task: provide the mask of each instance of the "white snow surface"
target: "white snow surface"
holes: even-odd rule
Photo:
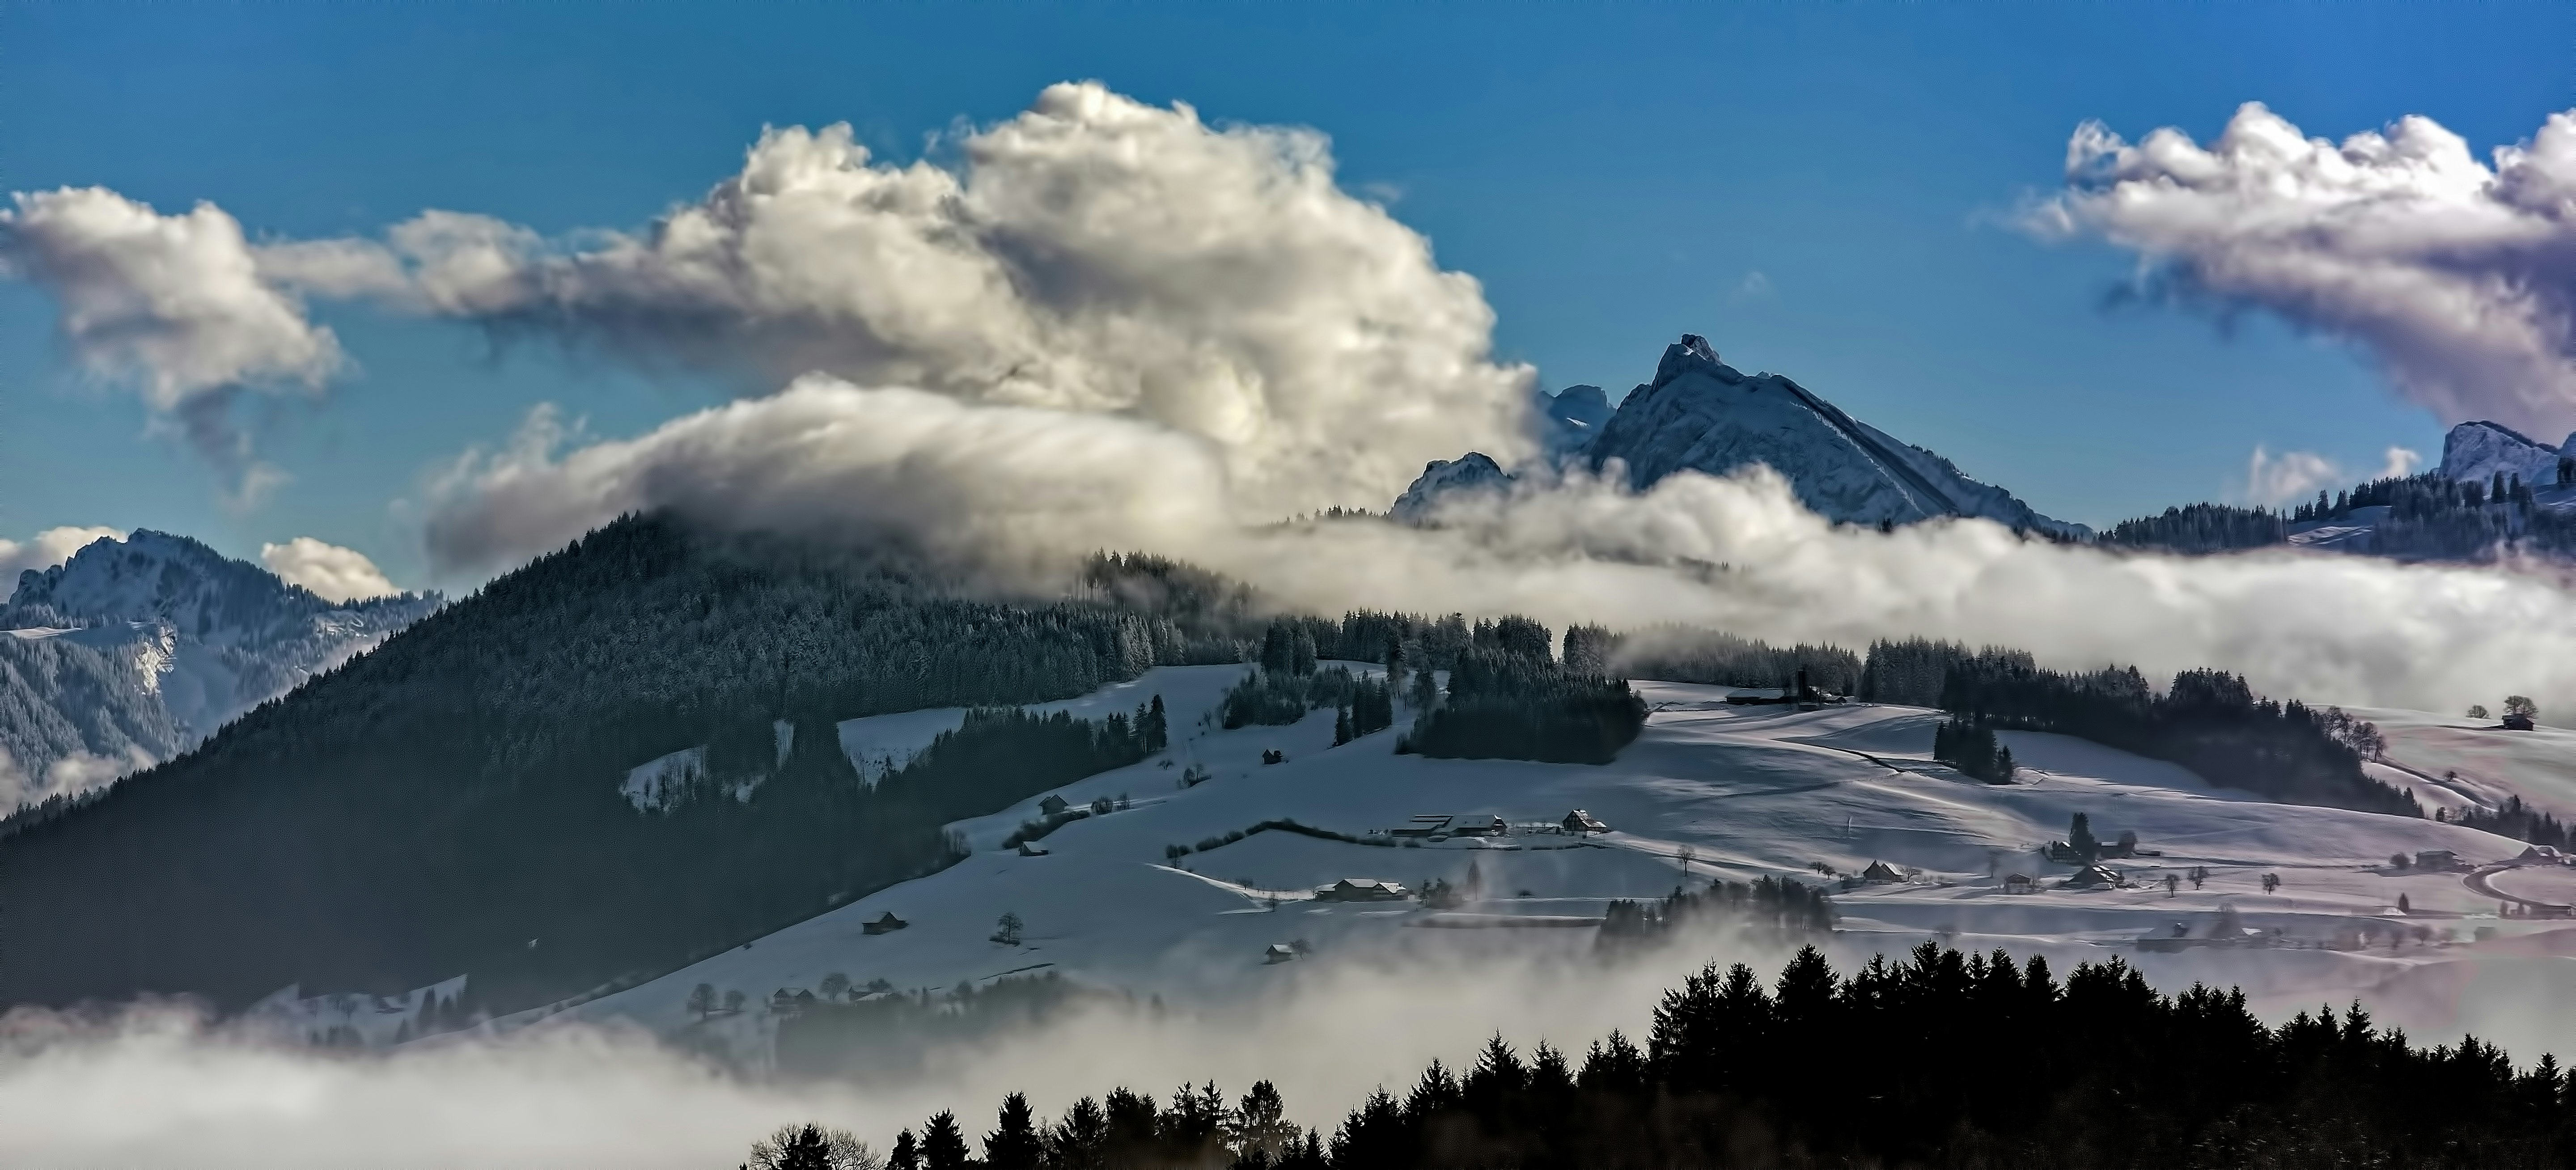
[[[1692,881],[1772,875],[1818,880],[1811,863],[1849,874],[1882,860],[1919,878],[1834,892],[1842,922],[1829,947],[1843,964],[1936,938],[2071,961],[2122,957],[2170,988],[2201,979],[2242,986],[2267,1015],[2363,996],[2391,1022],[2438,1031],[2497,1023],[2517,1002],[2464,994],[2472,986],[2575,990],[2576,933],[2540,920],[2495,918],[2496,900],[2467,889],[2459,873],[2388,870],[2390,855],[2445,848],[2474,864],[2515,857],[2521,842],[2426,820],[2275,803],[2210,786],[2183,769],[2064,736],[2005,731],[2025,782],[1988,787],[1927,759],[1937,712],[1895,706],[1729,707],[1722,687],[1639,682],[1654,709],[1643,736],[1606,767],[1396,756],[1392,730],[1334,748],[1329,710],[1291,726],[1216,730],[1211,712],[1244,666],[1165,668],[1065,706],[1092,715],[1164,696],[1175,742],[1166,754],[1055,790],[1074,805],[1127,795],[1133,808],[1066,824],[1043,840],[1049,855],[1027,858],[1000,846],[1045,795],[957,825],[973,856],[628,990],[522,1013],[499,1024],[626,1021],[699,1044],[717,1036],[755,1060],[769,1025],[760,1017],[698,1022],[685,1002],[699,982],[764,1001],[777,989],[816,988],[827,974],[932,989],[1036,970],[1186,1004],[1262,992],[1283,971],[1386,945],[1473,945],[1561,955],[1590,947],[1592,930],[1406,930],[1435,919],[1417,904],[1318,903],[1310,892],[1341,877],[1463,882],[1473,866],[1485,900],[1435,924],[1597,917],[1609,899],[1661,897],[1680,881],[1683,848]],[[2426,714],[2374,711],[2408,768],[2456,767],[2480,785],[2576,800],[2575,732],[2485,742]],[[1413,848],[1354,844],[1270,830],[1168,862],[1164,852],[1279,818],[1362,837],[1426,815],[1499,816],[1520,828],[1504,839],[1453,838]],[[2163,856],[2110,860],[2133,887],[2089,892],[2056,888],[2074,868],[2039,856],[2079,811],[2105,841],[2129,830]],[[2136,941],[2183,927],[2202,937],[2225,906],[2278,945],[2146,952]],[[1614,830],[1590,839],[1531,831],[1581,807]],[[1313,958],[1266,965],[1266,947],[1304,939]],[[1004,912],[1027,923],[1018,946],[989,941]],[[2207,886],[2168,894],[2161,879],[2207,868]],[[870,937],[861,924],[891,911],[910,927]],[[2520,870],[2502,875],[2546,895],[2552,875]],[[2039,893],[2005,894],[2005,876],[2038,877]],[[1213,778],[1185,789],[1176,778],[1195,763]]]

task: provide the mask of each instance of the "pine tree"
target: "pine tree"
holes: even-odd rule
[[[1347,744],[1353,737],[1353,726],[1351,710],[1348,706],[1336,707],[1335,747]]]
[[[970,1152],[954,1114],[943,1110],[931,1118],[925,1127],[920,1146],[921,1170],[965,1170],[970,1164]]]
[[[898,1133],[888,1157],[885,1170],[922,1170],[920,1152],[913,1133],[909,1128]]]
[[[1024,1094],[1013,1092],[1005,1098],[998,1112],[998,1128],[984,1137],[984,1165],[991,1170],[1039,1170],[1044,1152],[1043,1142],[1035,1127],[1032,1112]]]

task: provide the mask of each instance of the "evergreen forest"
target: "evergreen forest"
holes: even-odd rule
[[[1938,1167],[1965,1170],[2232,1170],[2239,1167],[2561,1167],[2576,1165],[2576,1086],[2548,1055],[2525,1071],[2482,1040],[2427,1047],[2378,1024],[2359,1007],[2321,1007],[2268,1027],[2250,1013],[2244,992],[2202,986],[2161,994],[2119,959],[2080,964],[2060,980],[2044,958],[1958,952],[1927,943],[1898,960],[1879,956],[1845,975],[1805,947],[1768,983],[1747,966],[1707,967],[1662,995],[1643,1046],[1614,1031],[1575,1054],[1542,1042],[1522,1052],[1496,1036],[1462,1068],[1435,1061],[1407,1084],[1377,1091],[1335,1123],[1309,1130],[1288,1119],[1288,1101],[1266,1080],[1233,1100],[1212,1084],[1179,1089],[1168,1104],[1125,1087],[1078,1100],[1056,1120],[1041,1119],[1019,1093],[1005,1098],[989,1131],[945,1112],[894,1136],[885,1170],[1183,1170],[1410,1170],[1436,1168]],[[813,1158],[830,1144],[813,1128]]]

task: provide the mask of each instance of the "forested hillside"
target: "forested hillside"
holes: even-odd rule
[[[759,539],[697,537],[664,518],[626,518],[503,578],[293,694],[255,709],[195,751],[86,800],[14,817],[0,846],[0,1004],[187,991],[233,1006],[298,980],[311,989],[396,990],[467,972],[480,1006],[505,1011],[731,946],[947,860],[942,822],[988,811],[1087,770],[1136,758],[1141,728],[985,719],[870,790],[836,747],[835,720],[923,707],[1015,704],[1075,696],[1157,665],[1238,658],[1243,596],[1202,574],[1145,557],[1096,560],[1084,599],[1043,604],[978,599],[905,561]],[[660,755],[703,745],[711,795],[641,812],[618,791],[627,770]]]

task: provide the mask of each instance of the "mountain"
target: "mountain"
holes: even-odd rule
[[[1391,506],[1390,515],[1400,522],[1417,523],[1425,519],[1434,502],[1440,498],[1454,493],[1507,487],[1516,477],[1506,472],[1489,456],[1472,451],[1455,460],[1435,460],[1425,466],[1425,470]]]
[[[1680,470],[1723,475],[1754,463],[1766,464],[1789,480],[1804,504],[1832,521],[1856,524],[1909,523],[1945,516],[1982,517],[2016,528],[2082,538],[2090,529],[2041,515],[2003,489],[1968,478],[1947,460],[1860,422],[1784,376],[1769,373],[1747,376],[1724,364],[1703,338],[1688,334],[1664,353],[1653,381],[1632,391],[1586,453],[1596,471],[1616,460],[1624,465],[1631,485],[1641,490]]]
[[[0,1005],[184,991],[235,1008],[289,985],[391,992],[469,973],[482,1006],[504,1008],[682,964],[950,860],[944,825],[1134,757],[1145,720],[962,719],[954,740],[867,784],[839,745],[838,721],[925,708],[1012,705],[1079,696],[1161,665],[1237,658],[1231,635],[1198,633],[1236,601],[1199,575],[1145,559],[1096,561],[1084,601],[991,599],[908,559],[764,538],[703,536],[658,516],[623,519],[494,582],[221,728],[199,748],[91,795],[0,823],[0,896],[10,962],[0,964]],[[188,636],[246,628],[223,600],[192,585],[105,588],[84,569],[47,582],[41,597],[197,599],[159,612]],[[691,766],[661,769],[650,801],[631,799],[638,767],[685,751]]]
[[[1768,373],[1748,376],[1722,363],[1703,337],[1687,335],[1666,350],[1653,381],[1634,389],[1613,412],[1597,387],[1573,386],[1540,405],[1547,425],[1593,437],[1575,453],[1596,472],[1620,463],[1631,486],[1640,490],[1685,469],[1721,476],[1753,464],[1765,464],[1789,480],[1804,505],[1836,523],[1907,524],[1943,516],[1981,517],[2015,528],[2078,539],[2090,537],[2090,528],[2045,517],[2003,489],[1968,478],[1947,460],[1862,423],[1785,377]],[[1440,494],[1507,482],[1506,471],[1478,453],[1459,460],[1433,462],[1392,509],[1398,519],[1417,519]]]
[[[2446,434],[2440,474],[2455,481],[2491,481],[2499,472],[2509,479],[2518,476],[2525,485],[2537,487],[2559,484],[2560,459],[2576,454],[2576,435],[2569,436],[2569,445],[2553,448],[2494,421],[2475,421],[2458,424]]]
[[[1567,387],[1553,395],[1540,392],[1533,395],[1534,417],[1539,428],[1543,448],[1552,455],[1580,452],[1589,446],[1613,414],[1613,409],[1601,387],[1586,384]]]
[[[30,795],[88,786],[67,780],[105,778],[177,754],[244,712],[382,642],[443,604],[439,596],[410,594],[346,603],[329,602],[251,563],[230,559],[192,538],[139,529],[123,541],[101,538],[53,569],[24,571],[0,614],[0,746],[29,783]],[[67,762],[84,776],[56,773]]]

